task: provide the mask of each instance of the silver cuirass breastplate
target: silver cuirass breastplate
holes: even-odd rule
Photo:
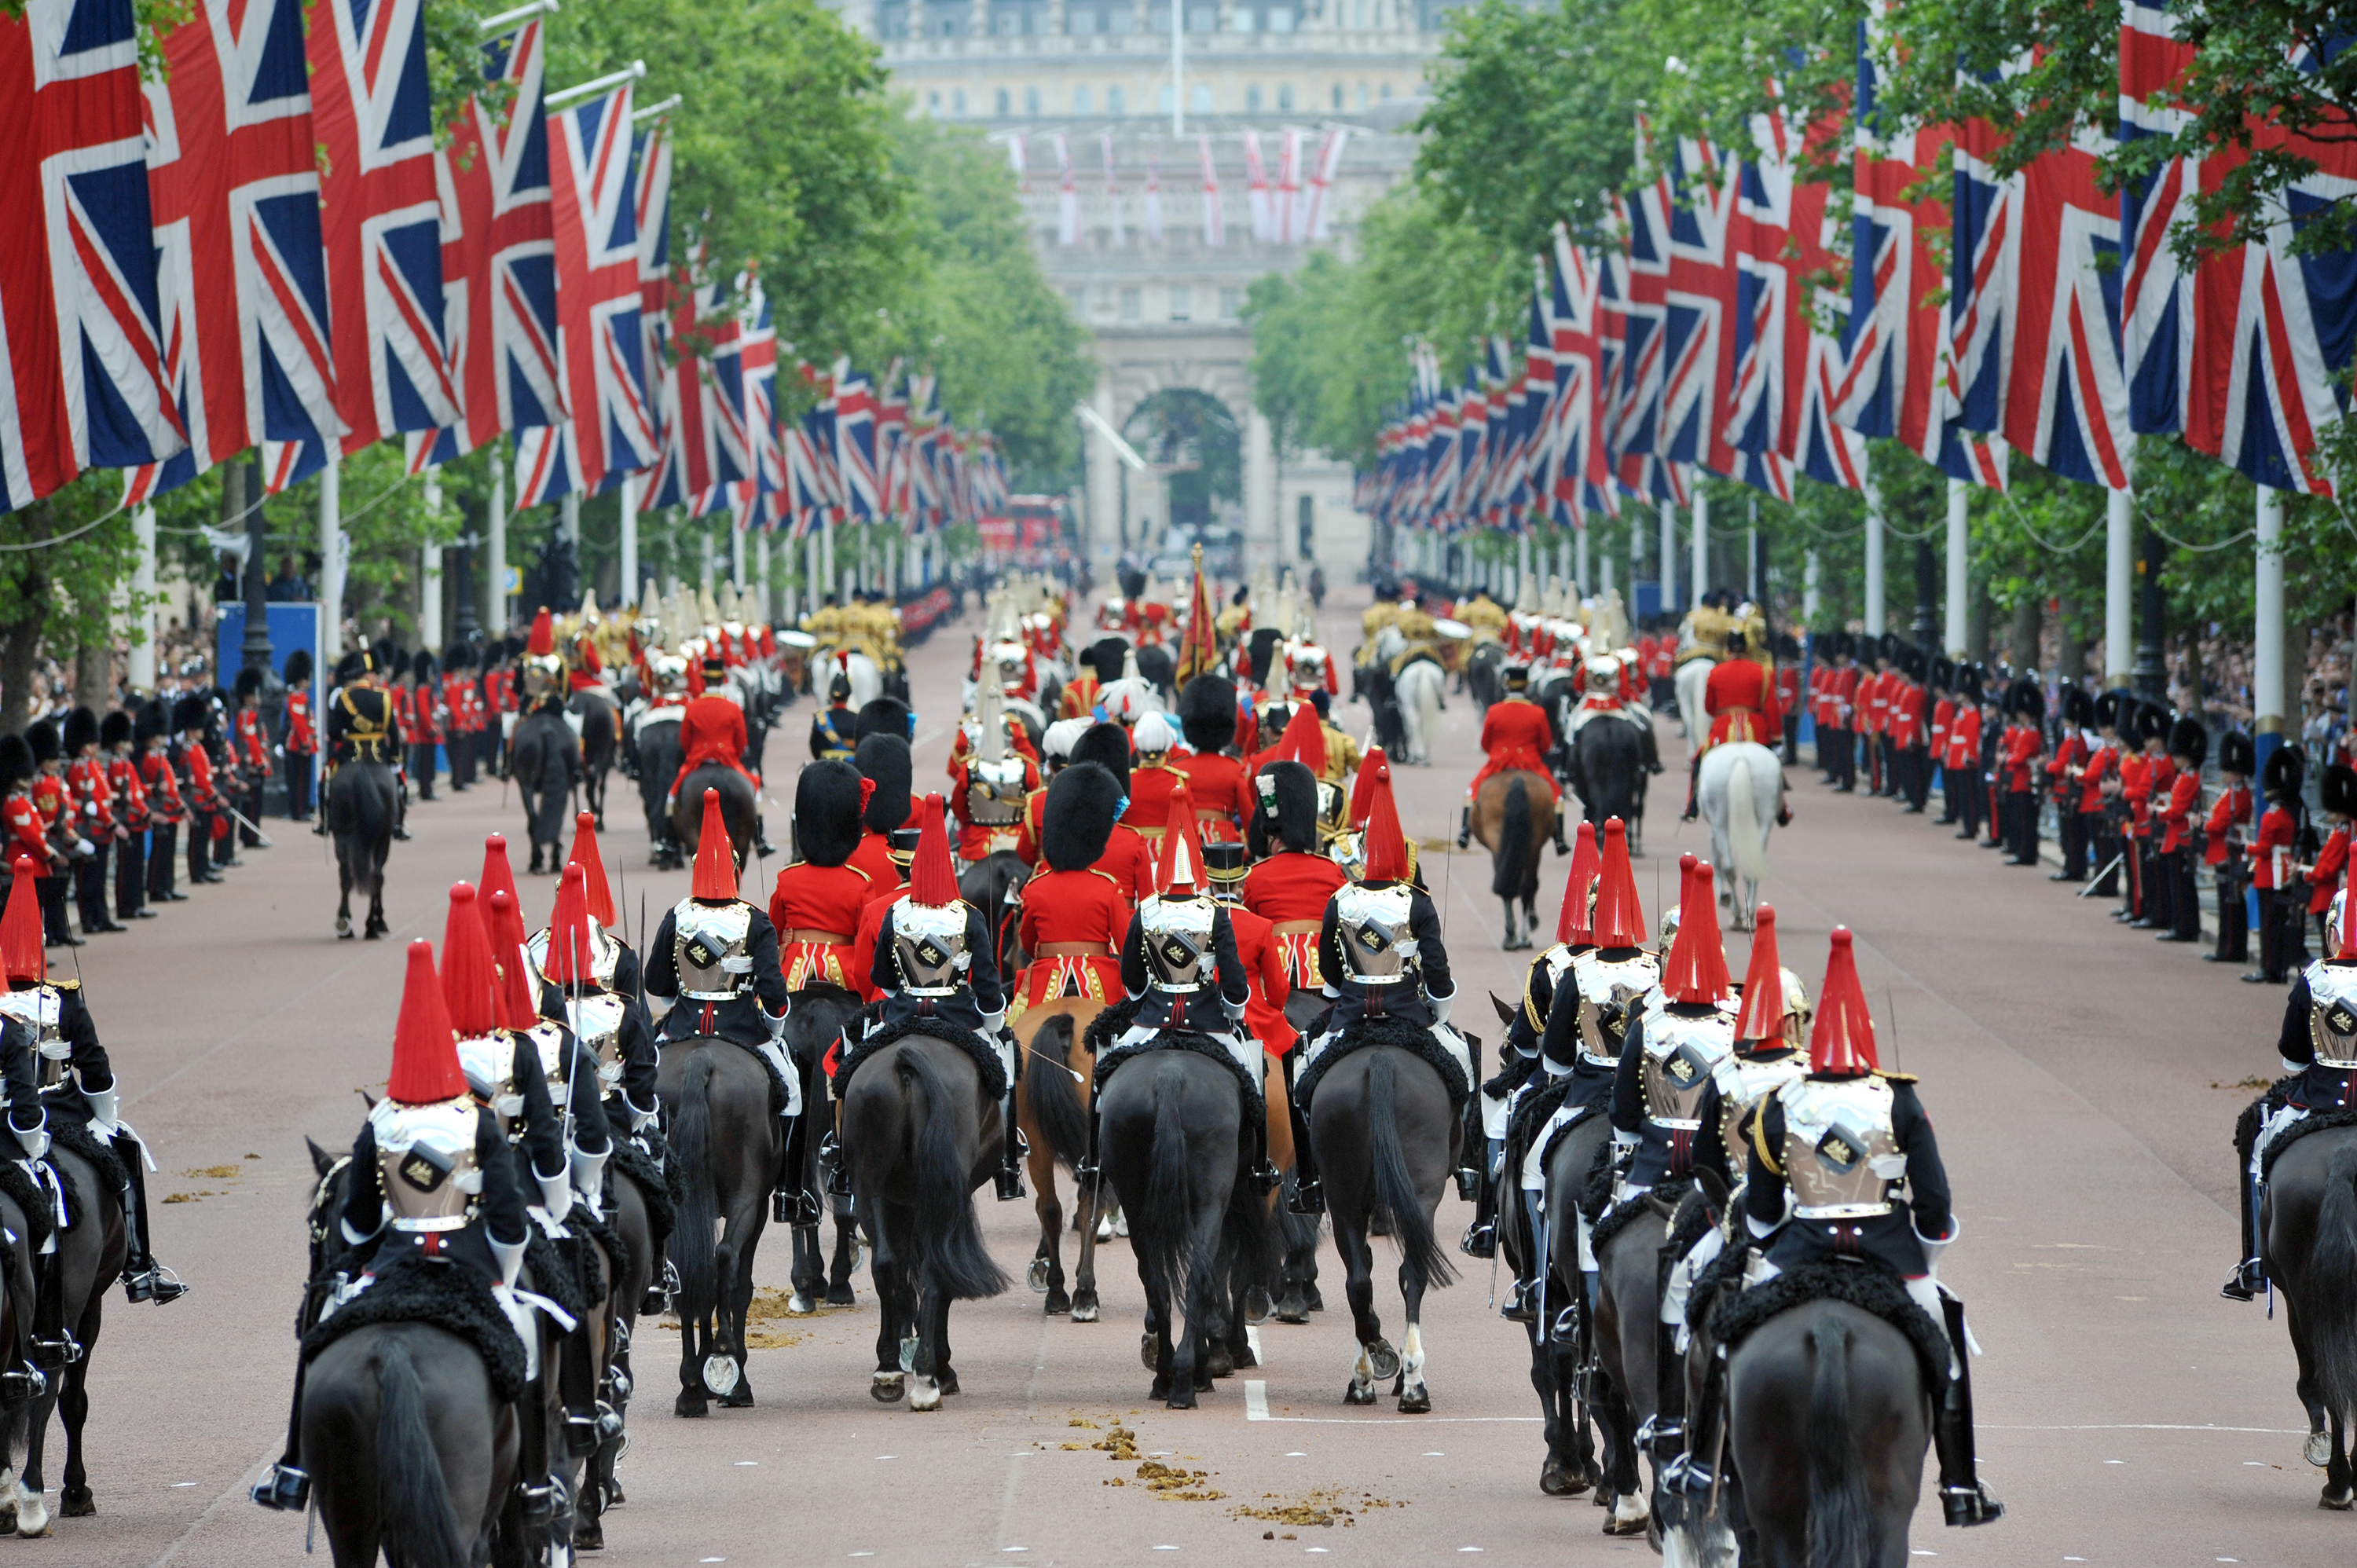
[[[1339,941],[1349,978],[1365,986],[1387,986],[1418,980],[1417,940],[1411,929],[1412,888],[1402,882],[1377,888],[1354,884],[1338,890],[1333,897]]]
[[[2309,965],[2305,974],[2310,993],[2309,1035],[2317,1064],[2340,1069],[2357,1070],[2357,966],[2338,965],[2320,961]]]
[[[1747,1176],[1751,1150],[1749,1141],[1738,1135],[1744,1114],[1784,1085],[1805,1077],[1808,1064],[1805,1056],[1796,1052],[1779,1061],[1751,1062],[1731,1054],[1717,1064],[1712,1075],[1719,1089],[1721,1115],[1720,1133],[1728,1165],[1738,1180]]]
[[[1025,802],[1026,766],[1021,757],[1011,757],[996,762],[976,760],[969,764],[968,811],[974,823],[993,827],[1012,826],[1019,821]]]
[[[1574,958],[1571,969],[1577,989],[1579,1010],[1577,1023],[1581,1056],[1592,1066],[1617,1066],[1629,1019],[1659,979],[1658,961],[1652,954],[1640,950],[1633,958],[1607,963],[1599,956],[1602,950],[1591,950]],[[1603,1011],[1609,1006],[1620,1009],[1617,1021],[1608,1023]]]
[[[536,1065],[546,1080],[552,1103],[561,1114],[568,1103],[569,1049],[565,1031],[553,1023],[544,1022],[533,1026],[524,1036],[536,1054]]]
[[[1905,1155],[1896,1146],[1893,1126],[1894,1090],[1887,1080],[1869,1076],[1835,1081],[1799,1080],[1778,1091],[1784,1111],[1785,1131],[1781,1156],[1799,1219],[1866,1219],[1889,1213],[1890,1188],[1906,1172]]]
[[[1182,993],[1195,993],[1216,979],[1213,943],[1216,907],[1210,897],[1200,895],[1182,898],[1152,897],[1139,908],[1139,918],[1151,985],[1165,992]]]
[[[1647,1117],[1657,1125],[1676,1132],[1694,1132],[1700,1128],[1699,1102],[1717,1069],[1732,1055],[1731,1025],[1718,1014],[1692,1018],[1663,1011],[1647,1016],[1642,1041],[1641,1081]]]
[[[61,993],[50,985],[41,984],[20,991],[0,991],[0,1012],[26,1025],[36,1035],[40,1083],[45,1089],[60,1081],[70,1056],[70,1045],[61,1036]]]
[[[740,900],[716,906],[689,899],[677,906],[674,912],[675,959],[682,997],[701,1001],[726,1001],[752,988],[749,923],[753,907]]]
[[[382,1100],[369,1114],[376,1135],[380,1185],[396,1230],[411,1232],[447,1231],[464,1228],[471,1202],[481,1190],[483,1173],[476,1163],[475,1144],[478,1111],[470,1097],[424,1106],[411,1106]]]
[[[901,993],[920,997],[950,996],[964,986],[973,956],[966,950],[967,907],[962,901],[944,907],[920,905],[906,896],[893,905],[891,914],[895,958],[902,980]]]
[[[1525,1018],[1535,1034],[1543,1034],[1547,1012],[1551,1010],[1553,997],[1560,992],[1565,977],[1570,971],[1575,958],[1568,944],[1555,943],[1541,953],[1532,963],[1526,973],[1523,1007]],[[1538,1007],[1538,988],[1542,973],[1546,978],[1548,1007]]]
[[[457,1047],[459,1061],[471,1090],[492,1112],[503,1135],[512,1144],[522,1136],[521,1119],[523,1099],[516,1073],[517,1048],[514,1036],[503,1031],[492,1035],[458,1040]]]
[[[593,992],[567,999],[568,1015],[576,1035],[597,1058],[602,1095],[609,1098],[618,1088],[622,1072],[619,1036],[628,1004],[621,998],[604,992]]]
[[[612,988],[620,953],[620,944],[593,919],[587,921],[589,933],[588,954],[590,972],[599,986]],[[526,940],[527,954],[534,975],[548,977],[548,952],[551,937],[550,928],[542,928]]]

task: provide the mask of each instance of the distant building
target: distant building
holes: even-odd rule
[[[1238,317],[1246,286],[1268,272],[1295,268],[1317,242],[1348,249],[1363,209],[1408,170],[1415,141],[1403,131],[1422,105],[1425,71],[1437,52],[1443,7],[1420,0],[1186,0],[1175,85],[1170,0],[844,0],[834,6],[851,26],[880,41],[884,60],[921,114],[978,125],[1019,150],[1029,223],[1047,277],[1094,334],[1101,373],[1092,406],[1116,430],[1157,392],[1188,388],[1217,399],[1233,417],[1242,438],[1244,552],[1251,566],[1324,564],[1329,576],[1354,577],[1368,558],[1369,521],[1352,508],[1348,467],[1309,454],[1277,461],[1265,421],[1252,404],[1248,332]],[[1150,551],[1170,519],[1165,483],[1127,471],[1109,441],[1087,432],[1087,527],[1101,575],[1125,542]],[[1246,134],[1256,139],[1265,175],[1266,223],[1256,239]],[[1208,243],[1201,158],[1208,145],[1216,178],[1222,244]],[[1161,239],[1146,234],[1149,176],[1159,198]],[[1318,177],[1319,151],[1342,137],[1329,188]],[[1069,204],[1056,149],[1060,137],[1071,176]],[[1297,152],[1288,189],[1283,165],[1289,139]],[[1184,93],[1183,130],[1174,136],[1174,101]]]

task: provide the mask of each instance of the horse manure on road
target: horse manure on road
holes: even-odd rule
[[[811,1337],[808,1332],[762,1326],[788,1318],[791,1292],[772,1287],[758,1287],[747,1310],[745,1320],[745,1342],[748,1348],[786,1348],[801,1344]]]
[[[1136,1446],[1136,1434],[1108,1415],[1109,1427],[1103,1439],[1092,1444],[1068,1443],[1060,1445],[1066,1450],[1092,1449],[1105,1452],[1110,1462],[1135,1463],[1135,1480],[1160,1500],[1199,1502],[1223,1499],[1226,1494],[1205,1484],[1212,1474],[1202,1470],[1189,1470],[1162,1463],[1159,1459],[1142,1455]],[[1113,1477],[1101,1483],[1112,1487],[1125,1487],[1133,1483],[1129,1477]],[[1071,1425],[1095,1428],[1096,1423],[1073,1417]]]
[[[232,1165],[218,1165],[210,1166],[182,1170],[180,1174],[187,1177],[220,1180],[231,1179],[242,1175],[239,1166]]]
[[[1277,1493],[1265,1493],[1260,1504],[1243,1504],[1231,1510],[1231,1517],[1254,1519],[1302,1527],[1328,1528],[1354,1526],[1356,1515],[1375,1509],[1407,1507],[1407,1501],[1383,1498],[1364,1493],[1351,1500],[1342,1487],[1316,1488],[1291,1499]],[[1272,1532],[1264,1532],[1263,1539],[1272,1539]],[[1283,1539],[1297,1538],[1289,1532]]]

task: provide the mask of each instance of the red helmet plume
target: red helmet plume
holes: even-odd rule
[[[26,981],[38,983],[46,980],[46,960],[43,944],[44,934],[38,900],[37,863],[28,855],[18,855],[13,862],[11,885],[5,913],[0,913],[0,965],[5,965],[6,982]]]
[[[1159,846],[1155,878],[1157,890],[1164,895],[1194,894],[1203,891],[1206,879],[1190,789],[1183,779],[1172,789],[1168,823]]]
[[[398,1018],[386,1097],[398,1104],[421,1105],[456,1099],[468,1093],[468,1084],[458,1058],[430,942],[421,939],[409,943],[404,987]]]
[[[945,830],[942,796],[929,792],[924,798],[919,825],[920,836],[909,873],[909,897],[917,905],[943,908],[960,900],[959,886],[952,868]]]
[[[445,1006],[452,1027],[460,1038],[477,1038],[490,1034],[500,1026],[499,978],[476,889],[463,881],[452,886],[446,924],[440,978]]]
[[[576,814],[576,832],[567,865],[580,865],[586,875],[588,918],[610,929],[617,922],[611,890],[599,849],[595,813],[586,811]]]
[[[1573,945],[1591,945],[1593,939],[1588,898],[1601,866],[1595,825],[1584,820],[1578,825],[1571,865],[1555,934],[1556,942]]]
[[[1647,937],[1644,918],[1634,880],[1627,845],[1625,823],[1616,816],[1606,821],[1599,870],[1599,886],[1593,919],[1592,940],[1599,948],[1634,948],[1643,946]]]
[[[692,897],[701,901],[727,902],[737,898],[738,869],[734,849],[724,822],[717,789],[708,788],[704,791],[703,813],[699,844],[694,869]]]
[[[584,867],[569,864],[565,869],[552,914],[544,972],[551,982],[560,986],[580,986],[595,984],[587,904],[589,897]]]
[[[1738,1045],[1781,1039],[1784,1009],[1783,986],[1772,906],[1762,904],[1757,907],[1753,935],[1734,1038]]]
[[[490,942],[493,960],[498,968],[497,983],[503,1025],[511,1029],[528,1029],[539,1022],[536,996],[537,985],[531,974],[521,910],[511,892],[495,889],[481,898],[488,916],[484,922]]]
[[[1379,758],[1361,772],[1362,780],[1372,774],[1363,843],[1364,880],[1371,883],[1405,881],[1410,876],[1406,845],[1397,815],[1388,762]]]
[[[1683,879],[1680,925],[1663,969],[1663,989],[1672,1004],[1716,1004],[1727,995],[1731,986],[1716,912],[1713,869],[1707,862],[1700,862]]]
[[[1811,1073],[1821,1076],[1857,1077],[1872,1072],[1878,1065],[1869,1010],[1865,1000],[1855,963],[1852,932],[1837,926],[1831,934],[1831,950],[1810,1042]]]

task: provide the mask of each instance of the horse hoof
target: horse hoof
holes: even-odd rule
[[[1346,1405],[1356,1406],[1370,1406],[1376,1402],[1376,1393],[1372,1382],[1363,1384],[1354,1381],[1346,1388],[1344,1399]]]
[[[364,932],[365,940],[381,940],[382,933],[374,929],[369,929]]]
[[[708,1415],[707,1401],[701,1393],[683,1391],[674,1402],[674,1416],[684,1418],[699,1418]]]
[[[1236,1369],[1236,1360],[1224,1344],[1213,1344],[1208,1354],[1207,1360],[1210,1376],[1216,1379],[1232,1376]]]
[[[1100,1216],[1096,1230],[1096,1240],[1101,1243],[1110,1240],[1114,1233],[1113,1219],[1109,1211]]]
[[[1577,1496],[1585,1487],[1558,1459],[1551,1457],[1543,1466],[1539,1484],[1543,1494],[1552,1497]]]
[[[1413,1391],[1402,1393],[1398,1398],[1397,1408],[1401,1413],[1418,1414],[1429,1413],[1432,1408],[1428,1389],[1420,1387]]]
[[[601,1524],[596,1516],[576,1516],[573,1535],[572,1547],[576,1552],[602,1551],[605,1546]]]
[[[1246,1323],[1256,1325],[1266,1320],[1272,1313],[1272,1304],[1269,1293],[1265,1286],[1254,1285],[1247,1293],[1244,1306]]]
[[[1272,1315],[1277,1322],[1298,1325],[1307,1323],[1308,1308],[1306,1297],[1299,1289],[1289,1287],[1275,1302]]]
[[[1049,1272],[1047,1260],[1036,1257],[1026,1271],[1026,1282],[1029,1289],[1038,1294],[1047,1294],[1049,1289]]]
[[[1617,1498],[1603,1529],[1603,1533],[1614,1536],[1637,1536],[1648,1533],[1650,1523],[1650,1510],[1645,1498],[1638,1493]]]
[[[1084,1290],[1075,1294],[1071,1312],[1071,1320],[1075,1323],[1093,1323],[1099,1321],[1100,1305],[1094,1290]]]
[[[2357,1492],[2344,1490],[2336,1495],[2329,1486],[2319,1497],[2319,1508],[2334,1511],[2351,1511],[2353,1503],[2357,1503]],[[19,1533],[38,1533],[23,1531]]]
[[[959,1380],[953,1369],[944,1368],[938,1380],[940,1391],[943,1397],[956,1396],[962,1392]]]
[[[1401,1375],[1401,1362],[1398,1351],[1385,1339],[1379,1338],[1364,1346],[1372,1366],[1372,1375],[1378,1380],[1391,1379]]]
[[[2319,1468],[2329,1468],[2331,1454],[2330,1439],[2327,1432],[2318,1431],[2309,1434],[2304,1444],[2304,1457],[2310,1466]]]
[[[1314,1283],[1308,1285],[1307,1292],[1307,1309],[1311,1312],[1321,1312],[1325,1310],[1325,1305],[1322,1298],[1322,1294]]]
[[[1158,1363],[1156,1337],[1150,1333],[1142,1333],[1140,1348],[1142,1363],[1147,1370],[1157,1370]]]
[[[798,1289],[790,1295],[786,1309],[787,1316],[806,1316],[813,1315],[817,1311],[816,1304],[811,1296]]]
[[[902,1398],[904,1391],[905,1374],[900,1372],[878,1372],[873,1375],[871,1381],[871,1397],[880,1403],[895,1403]]]
[[[823,1299],[827,1305],[848,1307],[856,1305],[856,1297],[853,1288],[847,1283],[829,1286]]]
[[[1167,1400],[1169,1394],[1169,1384],[1168,1379],[1157,1377],[1150,1387],[1148,1397],[1150,1402]]]
[[[731,1356],[716,1354],[706,1357],[702,1367],[705,1387],[715,1395],[725,1397],[737,1388],[743,1370]]]
[[[1071,1311],[1071,1304],[1069,1294],[1060,1289],[1049,1291],[1045,1298],[1043,1316],[1063,1316]]]
[[[726,1409],[741,1409],[753,1407],[755,1401],[749,1387],[749,1382],[741,1379],[737,1384],[717,1401],[720,1406]]]
[[[348,923],[339,923],[339,940],[356,940],[356,934],[349,927]]]
[[[61,1492],[59,1516],[72,1518],[94,1516],[97,1512],[92,1493],[87,1486],[65,1487]]]
[[[1172,1410],[1192,1410],[1199,1407],[1195,1391],[1191,1386],[1172,1391],[1166,1401],[1166,1408]]]
[[[909,1381],[908,1400],[911,1412],[932,1412],[941,1409],[942,1390],[933,1379],[913,1374]]]
[[[21,1538],[39,1538],[49,1534],[50,1517],[45,1502],[39,1495],[23,1492],[20,1488],[16,1522],[16,1533]],[[2345,1501],[2340,1507],[2348,1507]]]

